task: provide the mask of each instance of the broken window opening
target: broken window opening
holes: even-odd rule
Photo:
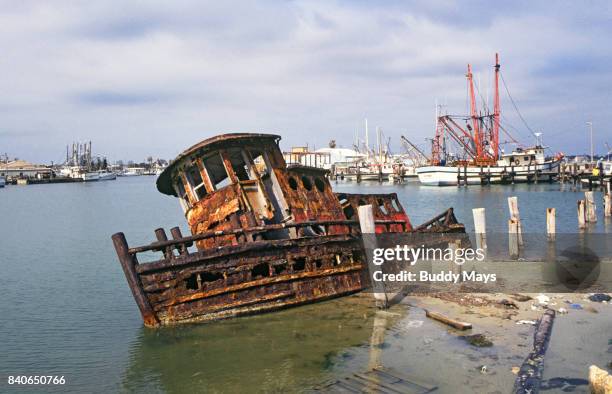
[[[236,176],[239,181],[245,181],[250,180],[255,178],[251,172],[244,155],[242,150],[238,149],[231,149],[227,151],[227,153],[232,169]]]
[[[305,176],[302,176],[302,183],[305,189],[309,191],[312,190],[312,184],[309,178]]]
[[[394,198],[391,203],[393,208],[396,212],[401,212],[401,210],[399,206],[398,201]]]
[[[384,200],[382,199],[378,199],[378,205],[379,209],[383,214],[384,215],[388,215],[388,212],[385,206]]]
[[[296,258],[293,262],[293,271],[302,271],[305,269],[306,263],[306,259],[304,258]]]
[[[176,192],[184,212],[185,212],[191,207],[183,181],[183,178],[179,176],[174,186]]]
[[[256,150],[252,150],[254,151],[249,151],[253,159],[253,163],[261,177],[262,178],[269,176],[270,172],[270,164],[266,156],[264,151]]]
[[[287,263],[284,263],[280,264],[274,265],[274,271],[276,275],[286,273],[287,269]]]
[[[185,280],[185,283],[186,289],[193,290],[197,290],[200,288],[200,284],[198,282],[198,274],[193,274]]]
[[[294,190],[297,190],[298,186],[298,184],[294,177],[289,177],[288,182],[289,186]]]
[[[218,190],[231,184],[231,181],[229,177],[226,169],[223,163],[223,161],[219,153],[216,153],[208,157],[203,160],[203,163],[212,185],[213,185],[214,190]]]
[[[214,282],[218,280],[222,280],[223,278],[223,274],[218,272],[204,272],[200,273],[201,282]]]
[[[268,277],[270,276],[269,267],[267,263],[261,263],[259,264],[254,266],[251,271],[251,275],[252,279],[256,279]]]
[[[324,192],[325,188],[325,183],[321,178],[317,177],[316,179],[315,177],[315,185],[319,192]]]
[[[186,170],[187,179],[192,189],[195,199],[199,201],[207,195],[206,188],[197,162],[194,162],[191,167]]]
[[[347,205],[343,210],[343,211],[345,215],[346,219],[351,219],[353,218],[355,214],[355,210],[354,209],[351,205]]]

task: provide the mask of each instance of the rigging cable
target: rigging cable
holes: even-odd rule
[[[533,136],[537,138],[536,133],[532,130],[523,117],[518,108],[513,98],[510,93],[502,73],[501,70],[499,73],[505,89],[509,97],[511,102],[519,117],[528,130],[532,133]]]

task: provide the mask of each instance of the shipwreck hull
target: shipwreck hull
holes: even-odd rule
[[[171,324],[204,321],[263,312],[340,296],[360,291],[364,286],[363,269],[365,265],[359,237],[351,234],[334,235],[278,240],[261,240],[234,246],[221,247],[216,250],[177,254],[176,251],[185,250],[192,237],[185,238],[168,246],[157,246],[129,249],[121,232],[112,236],[123,268],[146,325],[151,327]],[[166,258],[153,262],[139,264],[136,257],[137,252],[156,249],[165,251]]]
[[[346,220],[269,226],[226,232],[219,231],[182,238],[179,228],[173,228],[171,232],[175,239],[168,241],[163,230],[156,230],[158,241],[146,246],[129,248],[123,233],[116,233],[112,238],[121,264],[146,326],[152,327],[181,323],[200,322],[258,313],[319,301],[358,292],[369,286],[366,262],[358,221]],[[460,232],[464,226],[457,224],[451,209],[418,228],[418,232]],[[276,231],[280,228],[295,228],[298,233],[315,225],[322,228],[325,234],[332,230],[344,229],[342,233],[275,240],[265,239],[265,234]],[[253,241],[190,252],[189,248],[195,243],[218,238],[226,240],[231,237],[238,239],[245,236]],[[383,232],[406,233],[408,224],[401,220],[376,220],[376,226]],[[151,251],[163,253],[163,259],[139,264],[137,254]]]
[[[158,241],[146,246],[129,248],[123,233],[114,234],[113,241],[121,264],[146,326],[203,321],[268,311],[345,295],[361,290],[368,285],[367,264],[360,232],[358,213],[360,206],[371,205],[377,233],[408,233],[414,230],[395,193],[377,195],[334,193],[325,170],[297,165],[287,166],[280,151],[279,136],[270,134],[235,133],[216,136],[202,141],[184,151],[159,175],[156,183],[159,191],[178,198],[192,235],[184,238],[177,227],[172,229],[170,241],[163,229],[154,230]],[[437,232],[460,230],[451,209],[416,230]],[[140,263],[137,254],[152,251],[164,254],[160,260]]]

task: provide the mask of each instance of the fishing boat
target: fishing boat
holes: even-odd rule
[[[420,183],[429,186],[457,186],[459,181],[474,185],[486,183],[510,183],[533,182],[538,177],[538,181],[552,181],[558,172],[562,157],[558,156],[551,159],[545,158],[544,147],[538,145],[530,148],[519,148],[508,154],[502,154],[500,159],[493,165],[484,163],[480,166],[465,162],[449,166],[424,166],[416,169]]]
[[[420,184],[432,186],[448,186],[462,184],[478,184],[552,181],[558,172],[563,155],[557,154],[546,158],[545,149],[540,139],[542,133],[533,133],[537,141],[534,147],[517,147],[506,155],[500,147],[500,130],[510,138],[510,143],[519,144],[500,123],[499,75],[500,71],[499,55],[496,53],[494,71],[494,107],[492,113],[478,111],[471,66],[468,64],[467,72],[468,88],[470,100],[470,116],[445,115],[436,115],[436,133],[432,143],[432,154],[428,158],[429,164],[416,169]],[[446,151],[451,143],[463,153],[460,158],[450,158]]]
[[[86,182],[99,181],[100,179],[99,173],[97,171],[93,172],[84,172],[80,175],[84,182]]]
[[[98,179],[101,181],[110,180],[114,180],[117,178],[117,174],[114,172],[109,171],[105,170],[101,170],[99,171],[98,172]]]
[[[276,135],[239,133],[221,135],[204,140],[181,153],[157,178],[156,185],[161,193],[178,198],[192,235],[184,237],[178,227],[172,228],[170,241],[164,229],[155,230],[157,241],[145,246],[130,248],[123,233],[114,234],[112,239],[126,278],[146,325],[151,327],[179,323],[198,322],[269,311],[328,299],[358,292],[368,285],[369,279],[358,219],[359,206],[371,204],[377,233],[464,233],[464,226],[456,221],[452,207],[419,227],[413,226],[395,194],[353,194],[333,192],[325,169],[296,165],[287,166],[279,147],[280,137]],[[153,252],[161,254],[159,260],[139,262],[137,254]]]

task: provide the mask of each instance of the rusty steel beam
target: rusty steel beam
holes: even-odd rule
[[[135,269],[136,263],[134,256],[128,252],[129,248],[124,234],[121,232],[113,235],[112,237],[113,243],[131,291],[138,306],[146,326],[153,327],[158,326],[159,322],[155,315],[147,298],[145,295],[139,280]]]

